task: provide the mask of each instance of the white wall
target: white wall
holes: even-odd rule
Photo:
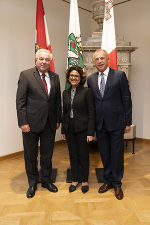
[[[17,83],[20,71],[34,66],[34,51],[36,8],[36,0],[0,0],[0,47],[1,51],[0,58],[1,71],[0,94],[0,101],[1,105],[0,116],[0,122],[1,126],[0,133],[0,156],[5,155],[22,150],[22,144],[21,133],[17,125],[15,102]],[[150,31],[149,26],[150,16],[149,12],[150,4],[150,0],[133,0],[131,1],[114,7],[115,14],[116,32],[120,35],[124,35],[126,41],[131,41],[133,46],[137,46],[139,48],[132,55],[132,69],[130,83],[132,93],[133,105],[133,121],[137,128],[137,137],[150,139],[150,87],[149,63],[150,41]],[[65,81],[64,76],[64,72],[66,67],[67,47],[67,42],[69,18],[69,4],[66,3],[60,0],[43,0],[47,21],[48,27],[53,53],[56,72],[60,75],[61,85],[62,91],[64,88]],[[79,11],[82,36],[82,40],[91,35],[92,31],[97,27],[94,21],[91,24],[91,14],[80,9]],[[88,9],[90,8],[91,0],[78,0],[79,5]],[[60,140],[60,132],[57,132],[56,140]]]
[[[23,150],[21,132],[17,125],[15,102],[16,95],[17,83],[20,71],[34,66],[34,51],[35,31],[36,9],[36,0],[12,0],[0,0],[0,46],[1,51],[0,58],[0,64],[1,66],[0,71],[1,75],[0,90],[0,101],[1,105],[0,116],[0,122],[1,126],[0,133],[0,156],[6,155],[12,153]],[[43,0],[43,1],[51,43],[53,53],[56,72],[60,75],[61,85],[62,91],[64,88],[65,80],[65,76],[64,72],[66,68],[67,46],[67,42],[69,18],[69,4],[66,3],[60,0]],[[79,9],[80,19],[80,24],[81,26],[83,39],[91,34],[89,27],[90,22],[89,13]],[[81,0],[77,2],[82,6],[88,8],[90,0]],[[60,140],[60,131],[57,132],[56,140]]]
[[[136,51],[132,53],[132,64],[130,81],[130,85],[132,94],[133,106],[133,123],[136,124],[137,130],[137,137],[141,138],[150,139],[150,74],[149,70],[150,60],[150,31],[149,27],[150,17],[150,0],[134,0],[114,7],[115,19],[116,31],[119,35],[123,35],[125,40],[131,41],[132,45],[138,47]]]

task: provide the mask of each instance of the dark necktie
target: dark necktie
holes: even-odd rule
[[[45,74],[42,74],[43,82],[43,84],[45,88],[45,90],[48,96],[48,91],[47,84],[45,78]]]
[[[101,73],[101,77],[100,88],[100,92],[102,97],[103,97],[105,89],[105,84],[104,75],[105,74]]]

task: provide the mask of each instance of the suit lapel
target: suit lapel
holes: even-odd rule
[[[66,101],[71,109],[71,89],[70,87],[67,91],[67,101]]]
[[[113,71],[114,70],[110,69],[107,79],[106,86],[105,87],[104,96],[103,96],[104,98],[107,93],[112,83],[113,77]]]
[[[101,96],[98,84],[98,77],[99,73],[97,72],[96,71],[93,82],[94,84],[95,90],[98,97],[98,98],[102,99],[102,96]]]
[[[74,100],[75,102],[78,97],[79,94],[80,96],[80,90],[85,88],[81,85],[78,85],[76,89],[75,95],[73,100],[73,104],[74,104]],[[70,98],[71,96],[71,90],[70,92]]]
[[[36,66],[33,71],[33,74],[38,84],[46,96],[48,97],[44,87],[43,83],[39,74],[36,68]]]
[[[50,92],[48,97],[50,98],[51,95],[54,90],[54,75],[50,72],[52,71],[48,71],[50,79]]]

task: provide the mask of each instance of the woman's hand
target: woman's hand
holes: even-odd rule
[[[87,136],[87,141],[88,143],[92,141],[94,137],[92,136]]]
[[[57,123],[56,125],[56,129],[58,129],[60,125],[60,123]]]

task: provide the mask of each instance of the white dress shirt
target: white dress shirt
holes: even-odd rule
[[[107,67],[107,69],[103,72],[104,76],[105,85],[106,85],[107,79],[109,72],[109,67]],[[98,85],[100,91],[101,76],[102,72],[99,72],[98,79]]]

